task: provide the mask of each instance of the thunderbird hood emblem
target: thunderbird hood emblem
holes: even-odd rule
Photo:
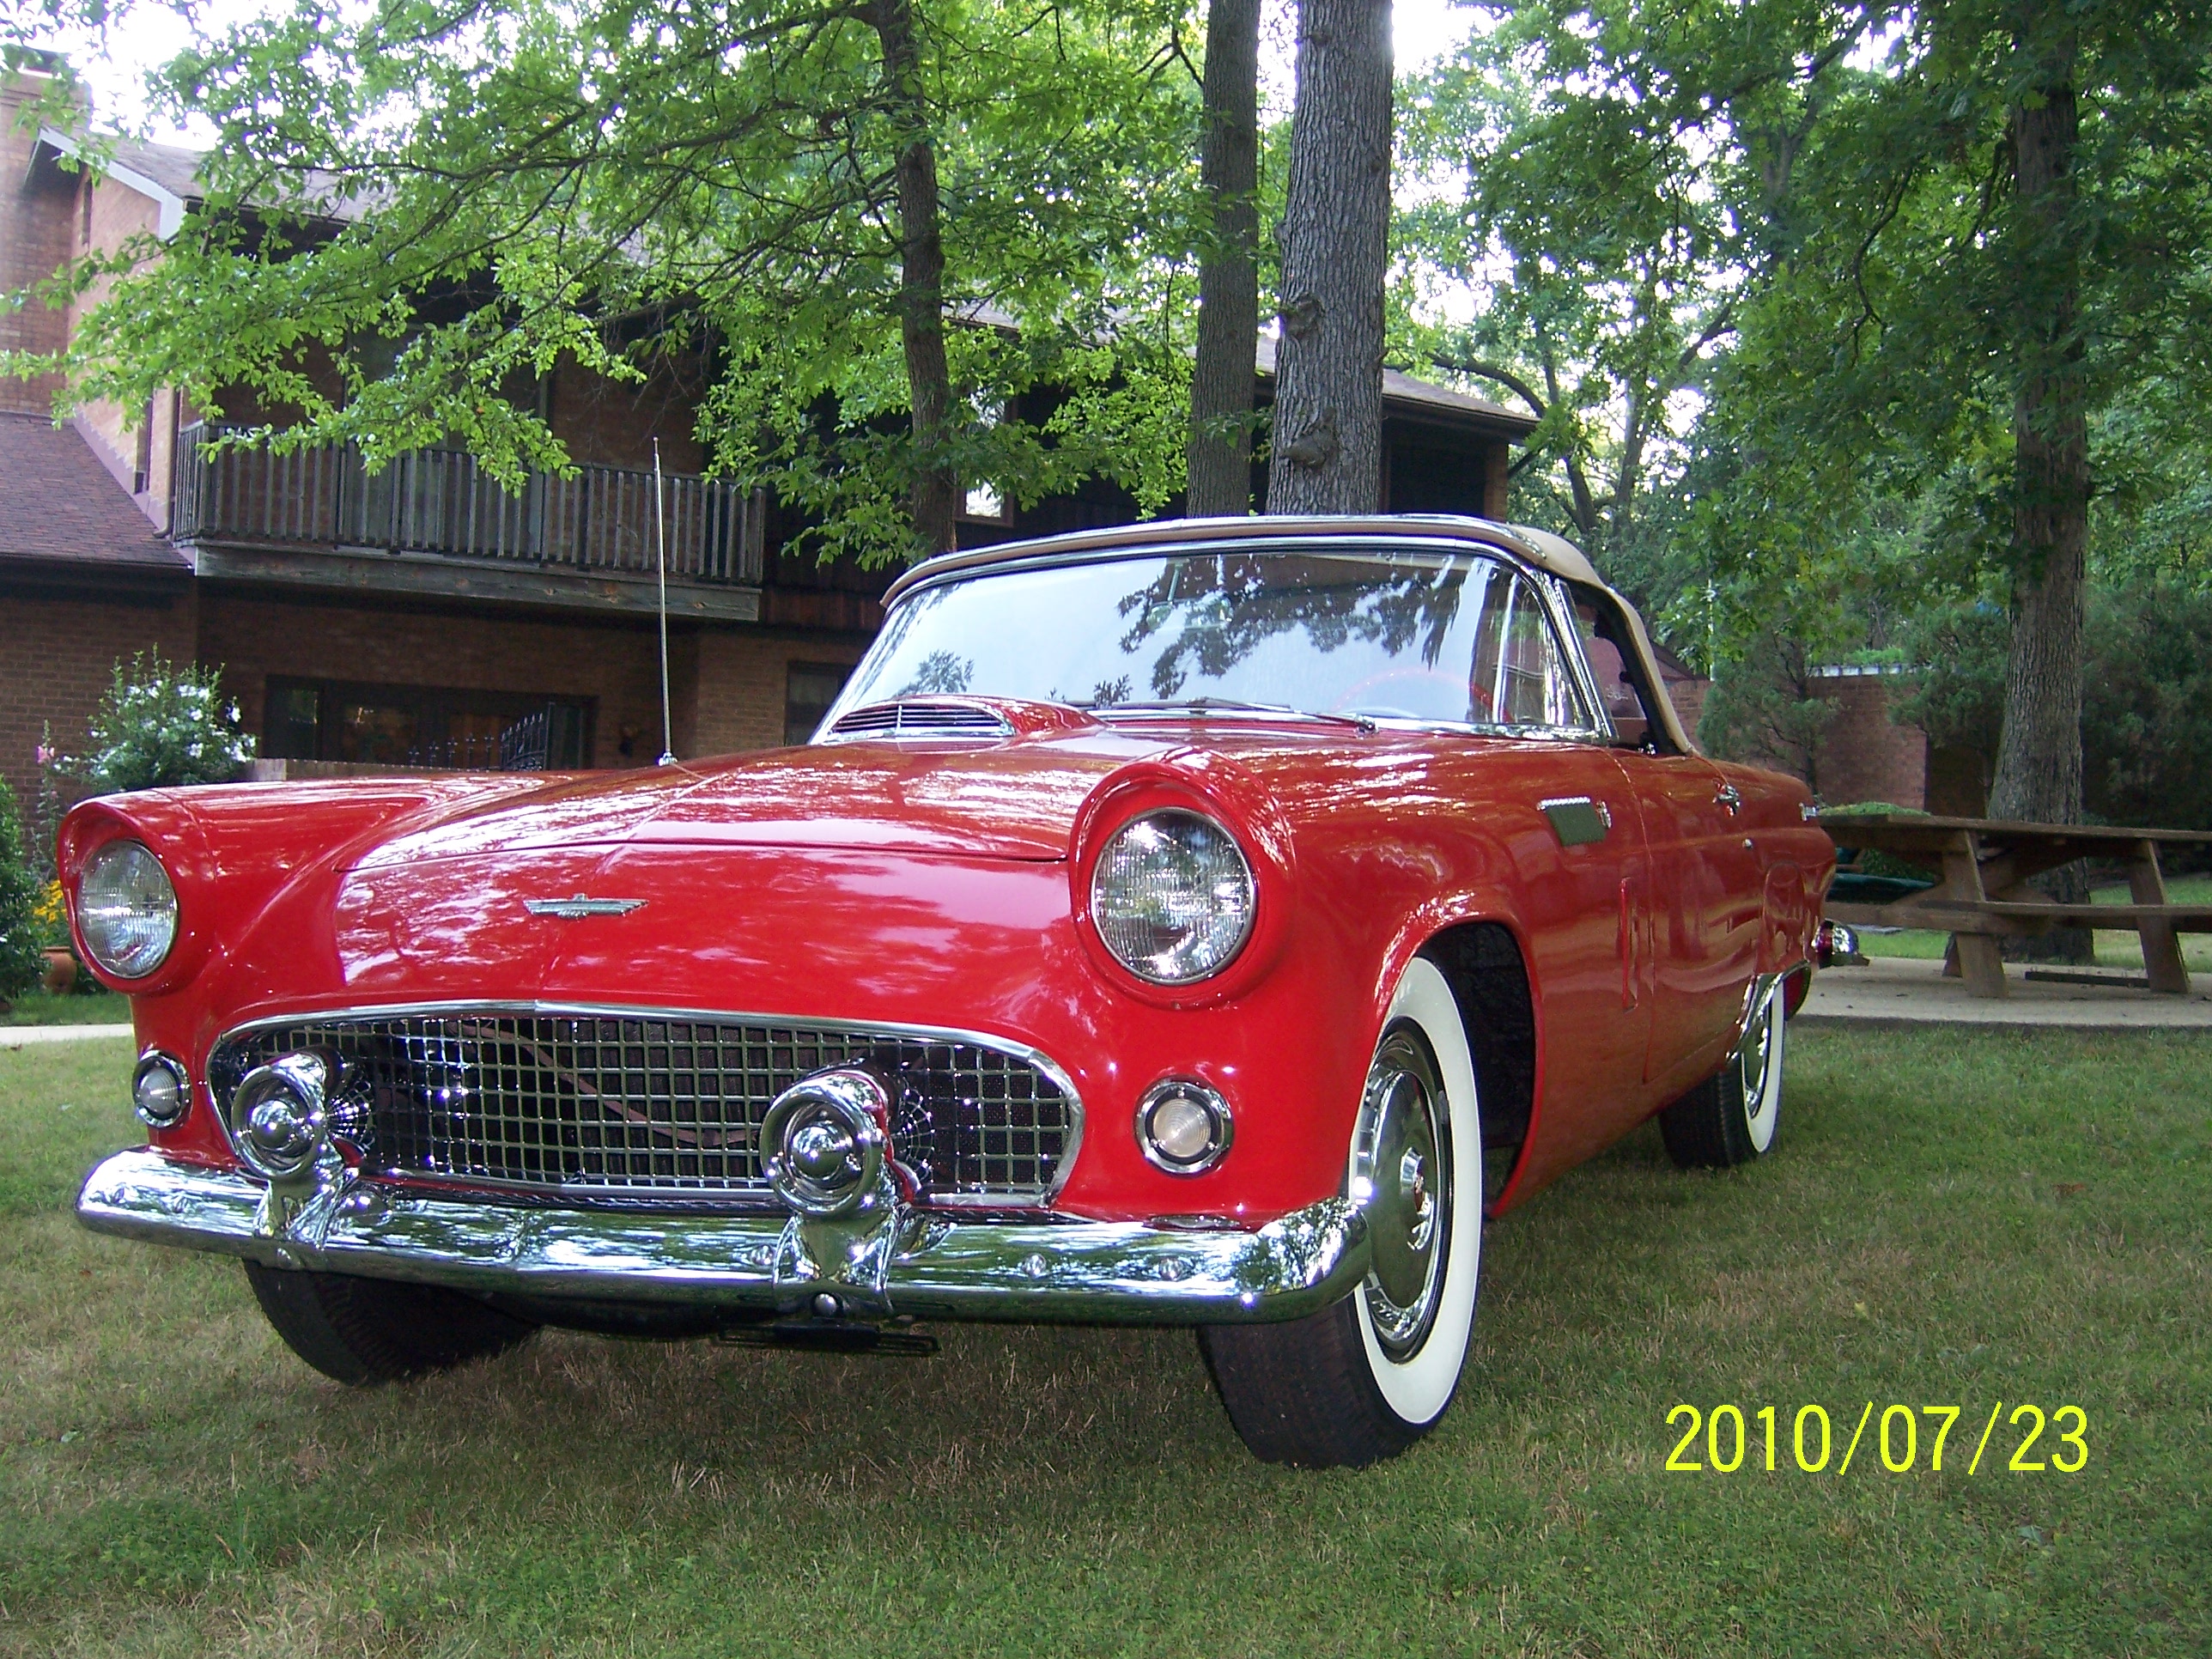
[[[599,915],[623,915],[642,907],[646,902],[639,899],[592,898],[581,892],[565,899],[532,899],[525,901],[525,908],[532,915],[547,915],[567,919],[575,919]]]

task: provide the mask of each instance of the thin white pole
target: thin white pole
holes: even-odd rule
[[[665,514],[659,444],[657,436],[653,439],[653,462],[655,483],[660,689],[664,745],[658,763],[664,766],[675,763],[672,749],[668,639],[665,555]]]

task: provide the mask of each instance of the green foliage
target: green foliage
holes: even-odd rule
[[[1913,621],[1908,635],[1909,660],[1921,669],[1910,692],[1893,702],[1891,719],[1922,728],[1932,746],[1968,749],[1990,762],[1996,754],[2003,718],[2006,675],[2012,628],[2010,617],[1992,601],[1982,600],[1935,606]]]
[[[912,134],[910,108],[888,83],[867,7],[743,0],[728,6],[401,0],[363,11],[299,0],[205,40],[163,71],[164,112],[214,123],[204,203],[174,240],[78,263],[49,297],[80,296],[85,309],[66,358],[70,401],[139,407],[154,387],[256,425],[251,441],[358,444],[374,466],[423,445],[464,444],[512,487],[528,470],[569,465],[533,394],[556,366],[623,381],[703,384],[698,431],[714,472],[775,492],[811,519],[818,550],[896,560],[911,550],[902,502],[917,471],[943,465],[1023,502],[1101,473],[1154,503],[1179,484],[1111,425],[1123,400],[1172,404],[1188,375],[1161,273],[1189,249],[1197,97],[1175,46],[1182,0],[919,0],[922,88],[941,195],[952,382],[970,412],[927,458],[914,453],[901,328],[901,229],[894,159]],[[1036,420],[1015,399],[1047,385],[1077,393]]]
[[[25,860],[22,822],[14,793],[4,779],[0,779],[0,1003],[18,996],[38,984],[42,968],[46,930],[39,914],[43,883]]]
[[[2212,592],[2170,579],[2145,580],[2094,598],[2086,635],[2091,667],[2085,678],[2083,716],[2084,800],[2087,810],[2108,823],[2212,830]]]
[[[1646,23],[1629,8],[1595,15],[1580,5],[1518,7],[1493,30],[1478,31],[1463,55],[1401,91],[1401,167],[1429,184],[1427,203],[1401,216],[1397,235],[1407,262],[1395,349],[1419,373],[1441,373],[1541,417],[1520,478],[1517,512],[1575,538],[1612,576],[1617,563],[1650,563],[1650,549],[1633,547],[1654,495],[1682,466],[1686,434],[1712,353],[1731,331],[1750,247],[1750,174],[1721,161],[1678,99],[1650,96],[1626,35],[1642,34]],[[1439,280],[1481,288],[1488,303],[1471,324],[1422,323],[1419,289]]]
[[[1711,685],[1700,720],[1698,738],[1708,750],[1722,757],[1773,765],[1803,778],[1817,795],[1820,788],[1817,764],[1820,740],[1837,713],[1837,702],[1823,695],[1802,642],[1786,635],[1771,633],[1756,638]]]
[[[90,722],[91,750],[87,755],[58,762],[58,769],[101,793],[229,781],[240,777],[255,753],[256,739],[240,732],[238,707],[221,696],[219,670],[171,664],[135,654],[128,675],[118,660],[112,683]]]

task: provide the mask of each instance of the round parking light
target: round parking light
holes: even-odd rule
[[[1168,1079],[1154,1085],[1141,1099],[1135,1118],[1135,1134],[1146,1158],[1157,1167],[1174,1175],[1196,1175],[1215,1167],[1229,1150],[1233,1136],[1233,1120],[1226,1102],[1218,1092],[1205,1084],[1188,1079]]]
[[[185,1117],[190,1105],[190,1087],[184,1065],[173,1056],[159,1051],[149,1051],[137,1063],[132,1082],[132,1097],[136,1115],[148,1126],[160,1129],[173,1127]]]

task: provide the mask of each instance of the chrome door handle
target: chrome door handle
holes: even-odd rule
[[[1741,793],[1732,784],[1723,782],[1715,798],[1715,804],[1724,807],[1731,817],[1739,812],[1742,799]]]

